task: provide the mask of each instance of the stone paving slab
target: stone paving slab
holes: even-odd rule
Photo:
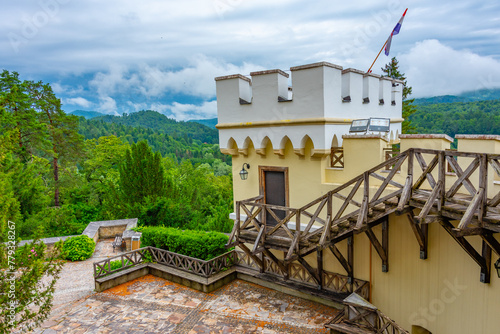
[[[88,296],[94,293],[93,262],[97,261],[121,254],[119,250],[113,250],[112,243],[115,239],[106,239],[98,241],[94,253],[92,257],[84,261],[67,262],[63,267],[58,282],[57,280],[54,296],[53,309],[52,313],[74,301]]]
[[[148,275],[74,302],[50,317],[35,333],[177,333],[181,334],[216,333],[263,333],[267,334],[288,333],[328,333],[323,325],[338,313],[336,309],[325,306],[294,297],[247,282],[237,280],[210,294],[205,294],[151,275]]]

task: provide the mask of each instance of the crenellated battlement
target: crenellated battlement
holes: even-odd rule
[[[364,118],[379,117],[391,119],[391,137],[395,139],[401,131],[402,113],[402,94],[403,82],[350,68],[344,69],[340,66],[325,62],[320,62],[290,68],[291,75],[279,69],[254,72],[250,73],[251,79],[239,74],[219,77],[215,78],[217,91],[218,118],[221,148],[227,148],[227,140],[232,137],[240,148],[249,136],[254,143],[263,141],[266,136],[272,140],[287,135],[293,143],[300,147],[300,142],[306,135],[310,137],[316,149],[325,150],[330,148],[334,136],[340,138],[347,133],[352,120]],[[292,85],[288,87],[290,78]]]

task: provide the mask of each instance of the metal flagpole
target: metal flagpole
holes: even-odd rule
[[[367,73],[371,73],[371,70],[376,61],[384,48],[385,48],[387,44],[392,38],[392,36],[399,34],[399,31],[403,22],[405,16],[407,12],[408,8],[406,8],[401,18],[391,33],[389,37],[386,41],[377,55],[375,59],[367,72]],[[390,49],[390,45],[389,43],[389,47]]]
[[[385,47],[388,41],[388,38],[380,50],[378,54],[368,70],[367,73],[371,73],[371,70],[373,66],[378,58],[382,51]]]

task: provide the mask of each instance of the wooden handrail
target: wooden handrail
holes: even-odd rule
[[[94,278],[97,279],[139,264],[144,262],[144,256],[145,252],[149,252],[157,263],[172,267],[176,269],[196,274],[205,277],[209,277],[218,273],[230,267],[234,264],[235,256],[232,250],[209,260],[203,260],[176,253],[149,246],[128,252],[100,261],[94,263]],[[114,270],[110,270],[110,262],[119,258],[122,259],[122,267]],[[123,264],[127,261],[130,262],[125,265]]]

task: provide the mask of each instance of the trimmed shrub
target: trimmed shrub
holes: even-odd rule
[[[174,228],[162,227],[145,227],[142,229],[141,244],[143,247],[150,246],[204,260],[208,260],[223,254],[227,252],[225,245],[228,240],[228,236],[218,232],[208,232],[189,230],[182,230]]]
[[[90,238],[86,235],[79,235],[81,236],[72,237],[68,239],[64,242],[63,249],[66,259],[73,261],[82,261],[87,259],[91,257],[94,251],[95,247],[95,242]]]

